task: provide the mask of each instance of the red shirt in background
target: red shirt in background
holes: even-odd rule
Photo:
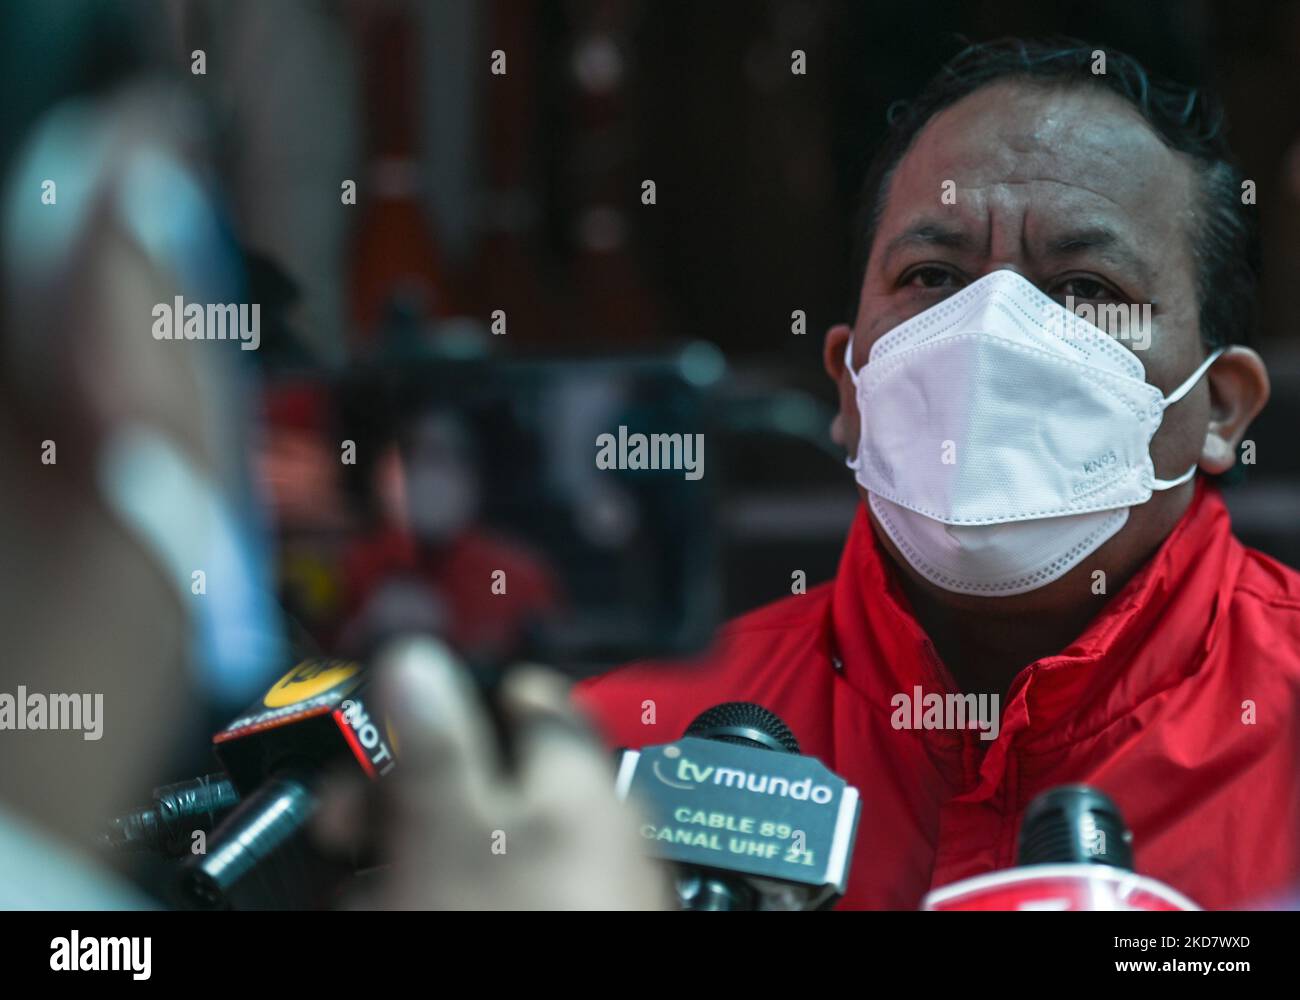
[[[559,604],[559,588],[548,568],[525,548],[472,527],[437,547],[422,546],[411,534],[389,528],[355,546],[345,559],[344,572],[347,584],[349,616],[359,613],[387,582],[413,580],[427,587],[432,602],[438,603],[439,630],[458,649],[467,653],[490,653],[510,649],[530,622],[554,610]]]

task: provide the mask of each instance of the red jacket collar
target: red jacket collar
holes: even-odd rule
[[[1232,535],[1227,511],[1217,491],[1200,481],[1189,508],[1151,560],[1105,606],[1075,641],[1060,653],[1029,665],[1016,676],[1003,707],[999,738],[986,744],[989,758],[1000,758],[1010,743],[1038,752],[1081,741],[1129,713],[1136,705],[1196,671],[1212,641],[1237,576],[1243,550]],[[953,682],[916,619],[900,586],[896,567],[877,542],[864,505],[860,505],[848,538],[834,585],[831,632],[847,681],[869,699],[887,706],[894,695],[920,686],[928,693],[953,691]],[[934,733],[937,744],[961,745],[966,734]]]

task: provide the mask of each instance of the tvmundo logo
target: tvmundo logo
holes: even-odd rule
[[[685,756],[677,758],[675,770],[667,761],[656,761],[653,768],[654,776],[663,783],[677,789],[688,790],[707,784],[819,804],[829,804],[835,796],[833,790],[825,784],[814,784],[811,776],[793,781],[786,777],[752,772],[734,767],[710,765],[698,765]],[[667,764],[668,776],[664,773],[661,763]],[[665,757],[673,756],[666,752]]]

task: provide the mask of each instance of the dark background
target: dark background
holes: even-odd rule
[[[1153,71],[1216,88],[1226,101],[1232,143],[1256,188],[1266,260],[1260,349],[1274,378],[1274,399],[1252,433],[1258,462],[1228,495],[1239,535],[1294,565],[1300,561],[1300,455],[1293,437],[1300,410],[1300,347],[1292,314],[1300,267],[1300,3],[1248,0],[1043,2],[1039,0],[910,0],[904,3],[815,0],[436,0],[426,3],[391,0],[139,0],[110,7],[113,32],[139,42],[209,108],[218,170],[235,234],[253,256],[254,300],[281,305],[258,359],[277,379],[343,371],[399,336],[456,355],[595,354],[656,350],[702,339],[720,348],[729,368],[720,396],[724,432],[710,439],[724,614],[789,593],[792,570],[803,569],[810,583],[830,577],[856,500],[851,479],[827,436],[832,395],[819,358],[824,329],[850,317],[857,281],[850,263],[858,185],[893,101],[911,96],[967,40],[1064,33],[1133,53]],[[272,389],[269,429],[304,423],[300,407],[278,404]],[[358,181],[357,204],[340,205],[340,177]],[[495,309],[508,318],[506,337],[488,332]],[[806,53],[806,76],[790,73],[794,49]],[[807,334],[790,332],[794,309],[807,313]],[[640,202],[646,179],[657,184],[655,205]],[[495,49],[506,54],[506,74],[490,72]],[[206,74],[191,73],[195,49],[206,53]],[[286,532],[312,530],[281,511]]]

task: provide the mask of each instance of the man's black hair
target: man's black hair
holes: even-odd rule
[[[855,278],[850,315],[855,313],[875,231],[884,208],[894,170],[927,122],[937,113],[987,85],[1002,80],[1027,80],[1047,85],[1100,87],[1120,96],[1136,109],[1167,146],[1190,157],[1200,183],[1200,206],[1193,213],[1195,231],[1189,234],[1195,261],[1200,333],[1207,346],[1250,342],[1256,320],[1260,246],[1254,206],[1242,204],[1243,177],[1226,143],[1224,113],[1216,98],[1204,90],[1174,83],[1149,73],[1135,58],[1122,52],[1070,38],[1031,40],[1010,38],[970,45],[947,62],[912,102],[898,102],[889,108],[889,133],[869,165],[862,192],[856,233]],[[1093,72],[1099,51],[1105,54],[1105,73]]]

